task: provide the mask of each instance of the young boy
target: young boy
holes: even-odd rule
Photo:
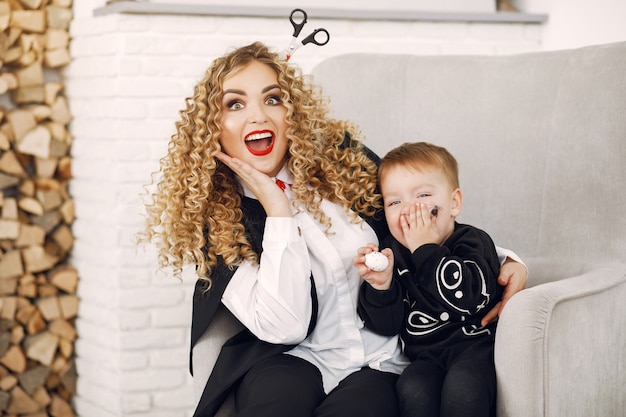
[[[461,212],[463,198],[459,186],[457,161],[446,149],[427,143],[404,143],[392,150],[382,159],[379,170],[379,180],[385,214],[392,236],[386,241],[381,242],[382,252],[389,260],[389,265],[382,271],[377,267],[368,268],[365,255],[378,250],[374,244],[360,249],[353,262],[364,280],[359,297],[359,312],[367,327],[383,335],[400,335],[404,352],[411,361],[397,382],[397,393],[403,416],[495,416],[496,381],[493,354],[495,323],[481,328],[481,319],[501,297],[502,289],[497,282],[499,262],[494,243],[486,233],[472,226],[457,223],[456,218]]]

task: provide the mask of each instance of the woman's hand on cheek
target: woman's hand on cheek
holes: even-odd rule
[[[233,171],[254,194],[266,211],[267,216],[272,217],[291,217],[292,213],[288,199],[284,193],[269,176],[259,171],[250,165],[236,158],[231,157],[222,152],[217,152],[216,157]]]

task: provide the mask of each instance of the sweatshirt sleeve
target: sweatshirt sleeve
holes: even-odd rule
[[[358,312],[366,327],[378,334],[385,336],[393,336],[399,333],[403,325],[404,307],[401,288],[398,282],[394,279],[391,286],[388,290],[380,290],[374,289],[371,285],[366,282],[362,282],[359,294]]]

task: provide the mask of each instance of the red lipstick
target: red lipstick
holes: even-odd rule
[[[268,154],[272,151],[274,144],[274,140],[275,136],[273,131],[269,130],[259,130],[248,133],[244,138],[245,144],[250,153],[256,156],[263,156]]]

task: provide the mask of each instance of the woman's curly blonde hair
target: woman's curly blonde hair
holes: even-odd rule
[[[157,241],[159,267],[171,266],[178,277],[184,265],[195,264],[199,278],[211,282],[210,272],[221,256],[226,266],[235,266],[246,260],[258,263],[258,257],[247,240],[242,220],[241,199],[241,187],[232,171],[214,157],[220,149],[223,83],[227,78],[248,65],[252,61],[258,61],[271,67],[277,74],[283,103],[287,109],[288,167],[294,178],[292,189],[297,201],[330,231],[332,224],[320,208],[321,198],[340,204],[356,223],[360,214],[371,216],[380,208],[379,197],[375,190],[377,166],[363,153],[361,142],[351,141],[350,146],[342,146],[346,133],[355,138],[359,130],[351,123],[329,118],[327,104],[318,88],[308,83],[299,71],[273,53],[263,44],[258,42],[235,50],[213,62],[202,80],[195,86],[193,96],[186,99],[186,108],[179,112],[180,118],[176,123],[176,131],[169,142],[167,155],[161,158],[156,189],[151,195],[152,201],[146,204],[147,215],[146,230],[140,234],[140,241]]]

